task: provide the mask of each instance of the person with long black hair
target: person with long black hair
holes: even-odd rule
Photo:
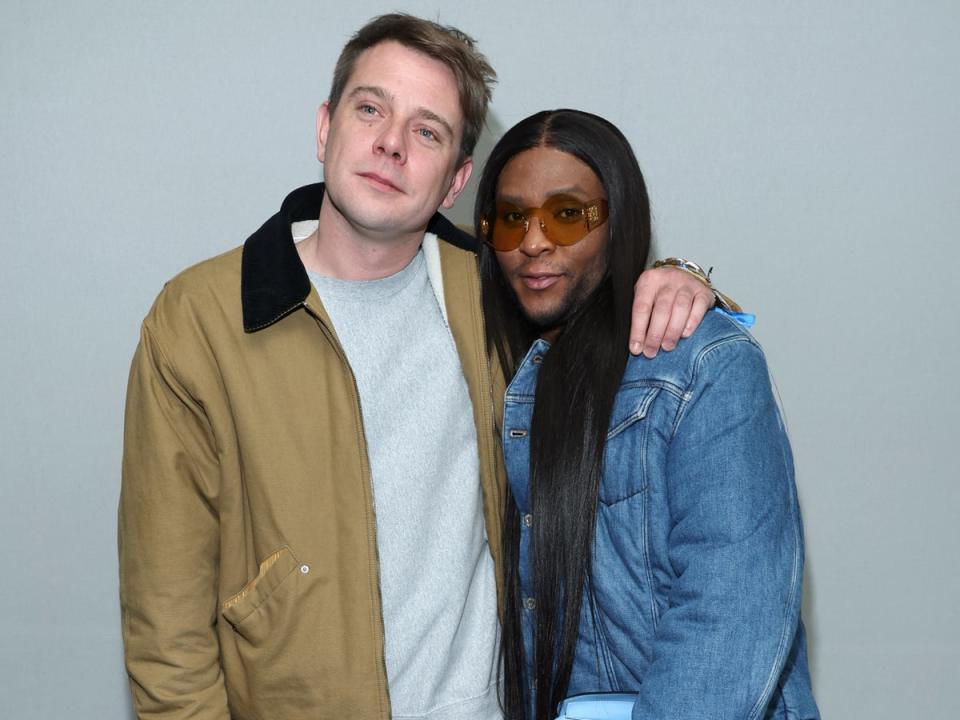
[[[505,600],[502,649],[502,700],[506,718],[552,719],[565,696],[598,691],[636,692],[633,718],[819,718],[811,689],[800,610],[803,567],[803,538],[790,449],[760,346],[737,322],[715,309],[674,351],[649,359],[625,353],[634,283],[647,262],[651,236],[650,208],[643,176],[627,139],[610,123],[586,112],[559,110],[536,113],[508,131],[493,150],[480,182],[474,221],[478,236],[485,241],[480,258],[488,342],[512,380],[505,395],[501,436],[509,479],[504,522]]]

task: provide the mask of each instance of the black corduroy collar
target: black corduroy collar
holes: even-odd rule
[[[271,217],[244,242],[241,272],[241,298],[245,332],[254,332],[272,324],[304,304],[309,294],[311,284],[295,246],[291,233],[291,224],[299,221],[316,220],[319,216],[324,190],[323,182],[297,188],[285,198],[279,211]],[[472,237],[458,228],[439,213],[435,213],[428,224],[427,231],[460,248],[476,251],[476,243]]]

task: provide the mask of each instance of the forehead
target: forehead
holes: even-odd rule
[[[603,186],[596,174],[587,164],[575,156],[556,148],[540,146],[519,153],[509,160],[501,172],[498,183],[498,195],[536,205],[553,195],[565,193],[581,196],[584,201],[606,196]]]
[[[394,41],[384,41],[364,51],[358,56],[344,90],[344,95],[348,96],[356,87],[377,87],[382,89],[391,101],[399,108],[424,108],[441,116],[456,127],[462,126],[463,119],[457,82],[453,71],[441,61]]]

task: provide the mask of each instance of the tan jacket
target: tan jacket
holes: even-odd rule
[[[119,523],[121,601],[126,660],[136,709],[141,717],[272,720],[339,717],[388,719],[390,712],[384,656],[377,550],[369,468],[356,385],[332,326],[300,263],[290,233],[291,222],[317,217],[323,186],[314,185],[293,192],[276,214],[240,248],[186,270],[166,286],[145,320],[129,379]],[[429,242],[423,244],[436,290],[439,286],[469,389],[476,424],[487,534],[499,539],[503,467],[495,425],[495,398],[502,398],[503,379],[485,351],[475,253],[446,242]],[[438,214],[428,230],[463,245],[470,241]],[[499,585],[502,567],[498,541],[491,543]]]

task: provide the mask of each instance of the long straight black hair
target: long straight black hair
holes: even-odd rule
[[[651,238],[649,201],[643,177],[629,142],[613,124],[595,115],[571,109],[540,112],[513,126],[494,147],[480,180],[474,219],[478,238],[483,218],[493,218],[500,174],[510,159],[528,149],[546,145],[570,154],[589,165],[604,187],[609,205],[606,273],[596,290],[567,321],[540,366],[530,437],[529,477],[532,514],[532,579],[536,602],[533,642],[533,679],[527,676],[521,624],[522,602],[519,579],[520,516],[510,491],[506,493],[503,540],[506,588],[501,657],[503,688],[502,705],[508,720],[526,717],[525,687],[534,681],[534,720],[551,720],[569,685],[583,602],[594,605],[590,579],[594,530],[605,443],[614,400],[628,357],[628,340],[634,283],[646,264]],[[526,319],[499,267],[494,250],[481,243],[480,260],[488,345],[496,352],[509,378],[541,330]]]

